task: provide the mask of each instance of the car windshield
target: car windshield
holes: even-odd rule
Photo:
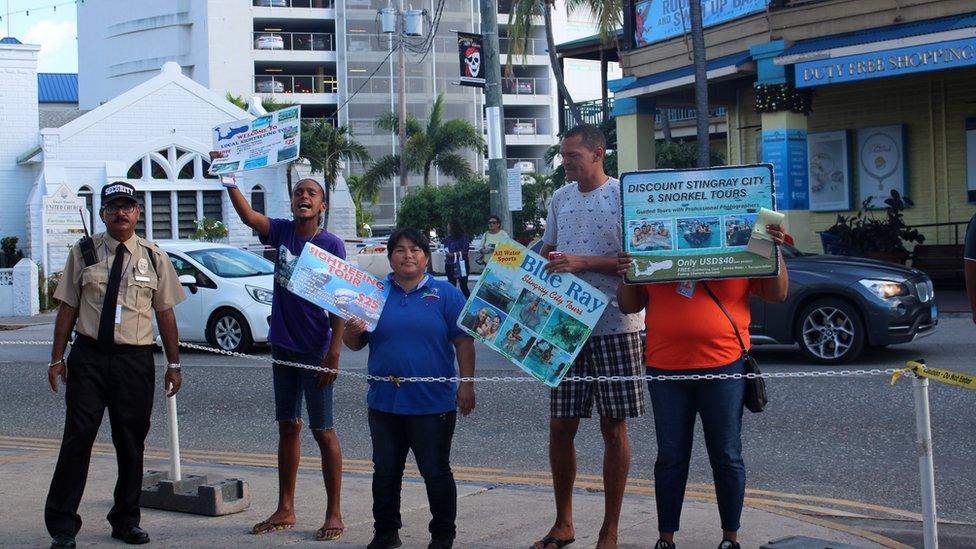
[[[238,249],[228,247],[226,248],[214,248],[198,250],[187,252],[188,255],[218,276],[225,278],[235,278],[265,275],[270,275],[274,273],[274,264],[270,261],[252,253]]]

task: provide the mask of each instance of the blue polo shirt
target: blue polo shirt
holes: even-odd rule
[[[453,339],[468,335],[457,326],[457,320],[465,304],[465,298],[457,288],[446,282],[436,280],[427,275],[417,287],[407,293],[396,283],[392,274],[387,276],[391,290],[374,331],[367,334],[369,348],[368,371],[372,375],[405,377],[422,376],[449,377],[457,375]],[[369,407],[382,412],[409,415],[437,414],[456,410],[457,384],[448,382],[432,383],[402,383],[398,386],[391,381],[369,381],[367,403]]]

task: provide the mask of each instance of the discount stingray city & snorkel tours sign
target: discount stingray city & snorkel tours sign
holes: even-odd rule
[[[607,296],[581,279],[569,273],[549,273],[545,272],[546,259],[511,240],[506,240],[497,246],[458,320],[458,325],[472,336],[508,358],[526,372],[551,387],[557,386],[565,375],[608,304]]]
[[[637,283],[770,276],[778,275],[778,256],[765,229],[766,224],[782,222],[784,216],[776,212],[772,166],[766,164],[686,170],[656,170],[626,173],[621,177],[624,250],[632,254],[634,260],[625,277],[626,283]]]

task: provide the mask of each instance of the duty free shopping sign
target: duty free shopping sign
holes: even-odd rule
[[[780,222],[784,216],[775,212],[775,197],[772,165],[758,164],[687,170],[655,170],[625,173],[621,178],[623,246],[635,259],[625,277],[626,283],[646,283],[691,280],[774,276],[778,274],[778,256],[770,242],[765,249],[772,252],[764,256],[751,250],[757,239],[770,240],[765,231],[766,224]]]
[[[566,374],[608,304],[608,297],[581,279],[569,273],[550,274],[544,270],[547,260],[509,239],[497,246],[463,310],[457,324],[469,334],[508,358],[527,373],[551,387],[557,386]]]

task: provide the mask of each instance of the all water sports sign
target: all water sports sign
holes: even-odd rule
[[[689,170],[656,170],[624,173],[621,178],[622,204],[623,249],[633,255],[634,263],[625,276],[625,283],[638,283],[769,276],[778,275],[778,255],[774,252],[767,257],[747,250],[755,226],[762,227],[763,234],[768,213],[775,216],[775,199],[772,165],[758,164]]]

